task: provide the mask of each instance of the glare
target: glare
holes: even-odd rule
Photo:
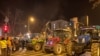
[[[27,26],[28,25],[24,25],[25,29]]]
[[[34,21],[34,17],[30,17],[30,21],[33,22]]]
[[[73,35],[76,37],[77,37],[77,34]]]
[[[30,39],[30,33],[28,33],[26,34],[29,39]]]
[[[98,48],[98,50],[96,51],[98,51],[97,55],[100,56],[99,52],[100,54],[100,48]]]

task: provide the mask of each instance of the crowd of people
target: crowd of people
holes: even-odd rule
[[[12,52],[13,43],[11,37],[10,36],[8,37],[0,37],[0,44],[1,56],[10,56],[10,55]]]
[[[1,36],[0,39],[0,56],[11,56],[12,53],[17,51],[25,49],[24,50],[26,49],[26,44],[28,41],[29,39],[24,35],[20,34],[16,37],[8,36],[9,35]]]

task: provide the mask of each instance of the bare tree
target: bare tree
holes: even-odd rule
[[[20,29],[21,29],[20,25],[24,24],[22,20],[23,16],[23,12],[19,9],[15,9],[15,12],[13,16],[12,17],[12,21],[11,19],[12,23],[12,32],[14,35],[21,31]],[[13,13],[12,12],[12,14],[13,14]]]
[[[14,35],[15,35],[17,30],[14,29],[18,28],[18,30],[21,29],[17,27],[17,24],[20,25],[22,20],[21,20],[23,16],[23,11],[19,10],[21,9],[16,9],[14,10],[10,8],[9,8],[5,11],[1,11],[0,9],[0,13],[5,17],[7,16],[9,20],[8,24],[10,27],[10,33]]]
[[[96,8],[100,3],[100,0],[89,0],[90,3],[93,3],[93,5],[92,9]]]

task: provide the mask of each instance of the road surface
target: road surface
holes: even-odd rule
[[[55,55],[52,53],[48,53],[50,54],[46,53],[41,52],[43,51],[38,51],[38,52],[31,50],[33,51],[21,50],[19,51],[18,51],[12,54],[12,56],[67,56],[66,53],[64,53],[60,55]],[[90,52],[86,52],[83,54],[79,56],[91,56],[91,53]]]
[[[57,56],[52,53],[48,54],[40,52],[42,51],[37,52],[33,51],[18,51],[13,54],[11,55],[14,56]],[[66,54],[62,54],[60,55],[56,55],[59,56],[66,56]]]

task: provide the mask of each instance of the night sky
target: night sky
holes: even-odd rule
[[[80,20],[82,16],[89,15],[90,20],[90,24],[100,24],[99,21],[100,21],[99,17],[100,19],[100,6],[98,5],[99,6],[94,9],[92,9],[92,4],[88,2],[90,1],[86,0],[0,0],[0,13],[1,11],[0,16],[0,21],[3,22],[4,16],[2,13],[3,11],[4,13],[8,10],[6,9],[9,9],[14,13],[15,10],[18,9],[22,11],[23,11],[23,13],[24,17],[21,19],[25,19],[26,20],[30,15],[33,16],[33,14],[36,18],[36,22],[34,22],[35,26],[33,27],[38,28],[39,26],[41,27],[49,20],[56,20],[60,18],[61,16],[65,17],[62,19],[68,20],[73,17],[79,17]]]

